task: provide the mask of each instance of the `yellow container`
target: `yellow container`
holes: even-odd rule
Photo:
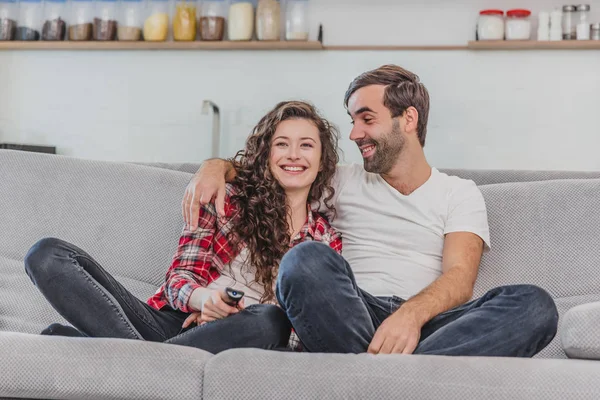
[[[156,13],[149,16],[144,23],[143,32],[145,42],[146,41],[166,41],[168,34],[169,16],[165,13]]]
[[[177,3],[173,21],[173,38],[177,41],[194,41],[196,37],[196,7],[194,3],[185,1]]]

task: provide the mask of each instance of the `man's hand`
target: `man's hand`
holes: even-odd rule
[[[186,189],[182,203],[182,212],[185,223],[189,225],[189,229],[193,231],[197,229],[200,207],[214,200],[217,212],[221,217],[225,216],[224,206],[225,192],[225,178],[230,166],[229,161],[217,160],[206,160],[189,183]]]
[[[404,311],[401,306],[397,311],[384,320],[377,330],[368,348],[368,353],[375,354],[390,354],[395,353],[412,354],[416,348],[420,340],[422,324],[411,311]]]

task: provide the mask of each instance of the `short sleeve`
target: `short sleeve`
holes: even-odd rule
[[[481,237],[485,244],[484,251],[489,251],[491,246],[486,205],[482,193],[472,180],[461,180],[451,192],[449,201],[448,214],[444,231],[444,234],[455,232],[471,232]]]

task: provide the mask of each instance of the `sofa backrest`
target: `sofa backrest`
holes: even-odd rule
[[[528,182],[552,180],[565,179],[600,179],[600,171],[556,171],[550,170],[546,171],[540,170],[513,170],[491,169],[450,169],[438,168],[440,171],[450,175],[472,180],[478,185],[483,185],[514,182]],[[192,163],[140,163],[138,164],[159,168],[191,173],[195,173],[202,164]]]
[[[32,244],[44,237],[56,237],[73,243],[86,251],[111,273],[157,286],[161,284],[176,248],[183,225],[181,202],[186,186],[191,176],[185,173],[130,164],[85,160],[59,156],[0,150],[0,228],[2,232],[0,243],[0,256],[22,260]]]
[[[547,290],[555,299],[561,315],[574,305],[600,300],[600,212],[600,179],[571,179],[538,182],[508,183],[479,186],[486,201],[491,238],[492,249],[483,256],[474,296],[479,297],[492,287],[509,284],[529,283],[538,285]],[[564,356],[558,345],[558,336],[552,345],[543,351],[546,356]]]

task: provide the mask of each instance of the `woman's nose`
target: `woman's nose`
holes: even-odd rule
[[[295,160],[299,159],[299,152],[297,148],[296,147],[290,146],[288,152],[287,157],[292,160]]]

